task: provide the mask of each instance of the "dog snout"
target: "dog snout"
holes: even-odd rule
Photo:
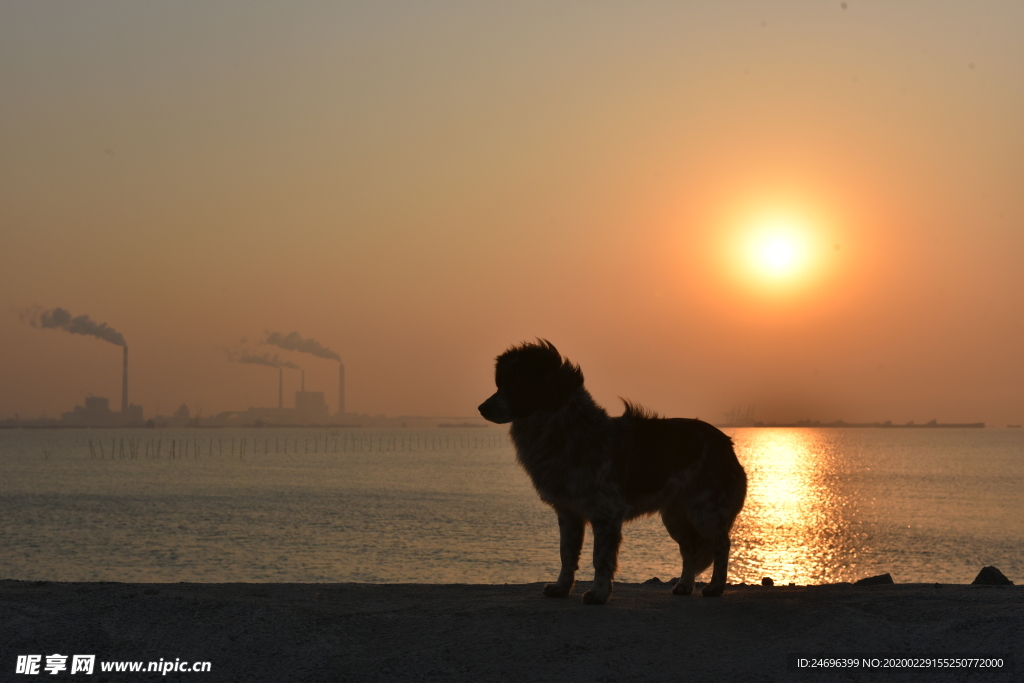
[[[480,414],[487,420],[499,424],[503,424],[511,421],[510,413],[507,404],[497,392],[489,398],[478,407]]]

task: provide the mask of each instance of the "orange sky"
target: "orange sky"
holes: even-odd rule
[[[617,415],[623,395],[663,413],[717,420],[731,407],[754,405],[760,419],[1024,422],[1024,268],[1024,40],[1024,5],[1004,2],[848,2],[840,2],[646,3],[216,3],[2,3],[0,19],[0,417],[58,415],[95,393],[119,405],[121,354],[112,344],[22,323],[23,309],[63,307],[121,331],[132,352],[131,398],[152,415],[185,404],[206,414],[277,403],[274,370],[229,362],[225,350],[273,331],[296,331],[338,352],[346,363],[350,412],[468,416],[491,391],[493,357],[514,342],[543,335],[582,366],[594,397]],[[806,276],[787,287],[752,277],[745,251],[751,224],[769,214],[799,221],[807,235]],[[323,390],[336,410],[336,363],[298,354],[281,354],[306,368],[307,389]]]

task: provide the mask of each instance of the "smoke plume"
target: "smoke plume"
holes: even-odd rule
[[[123,335],[104,323],[95,322],[87,314],[74,317],[66,310],[59,307],[43,311],[39,307],[25,311],[21,318],[34,327],[44,329],[61,329],[73,334],[77,334],[95,337],[125,348],[127,345]]]
[[[312,339],[304,339],[295,331],[287,335],[276,332],[267,332],[267,338],[260,343],[274,345],[286,350],[297,351],[313,355],[322,358],[334,360],[341,362],[341,358],[339,354],[323,346]]]
[[[239,353],[228,351],[228,355],[231,361],[247,364],[253,364],[262,365],[275,368],[300,369],[300,366],[286,360],[280,359],[276,354],[270,357],[270,354],[256,355],[244,352]]]

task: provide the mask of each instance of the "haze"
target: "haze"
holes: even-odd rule
[[[468,416],[492,390],[493,358],[512,343],[544,336],[582,367],[594,397],[617,415],[622,395],[665,414],[719,420],[733,407],[755,406],[758,420],[983,421],[995,426],[1024,421],[1024,268],[1024,40],[1024,5],[1005,2],[835,2],[622,3],[6,2],[0,8],[0,417],[58,415],[93,394],[119,401],[121,350],[103,340],[24,324],[25,309],[61,307],[123,333],[132,354],[131,398],[151,415],[187,404],[206,413],[276,405],[277,371],[231,360],[224,349],[270,351],[255,344],[270,332],[296,332],[338,352],[346,367],[349,412]],[[773,220],[801,233],[801,268],[783,276],[745,261],[755,233]],[[305,367],[307,389],[324,391],[334,411],[338,363],[274,348],[281,358]],[[770,257],[786,265],[796,257],[777,245]],[[286,371],[285,394],[298,388],[298,373]]]

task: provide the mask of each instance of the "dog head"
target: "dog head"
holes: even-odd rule
[[[558,409],[566,403],[573,392],[583,385],[584,379],[580,368],[562,357],[554,346],[545,339],[535,343],[525,343],[510,348],[496,359],[495,380],[498,390],[479,407],[480,414],[489,421],[501,424],[528,417],[538,411]]]

